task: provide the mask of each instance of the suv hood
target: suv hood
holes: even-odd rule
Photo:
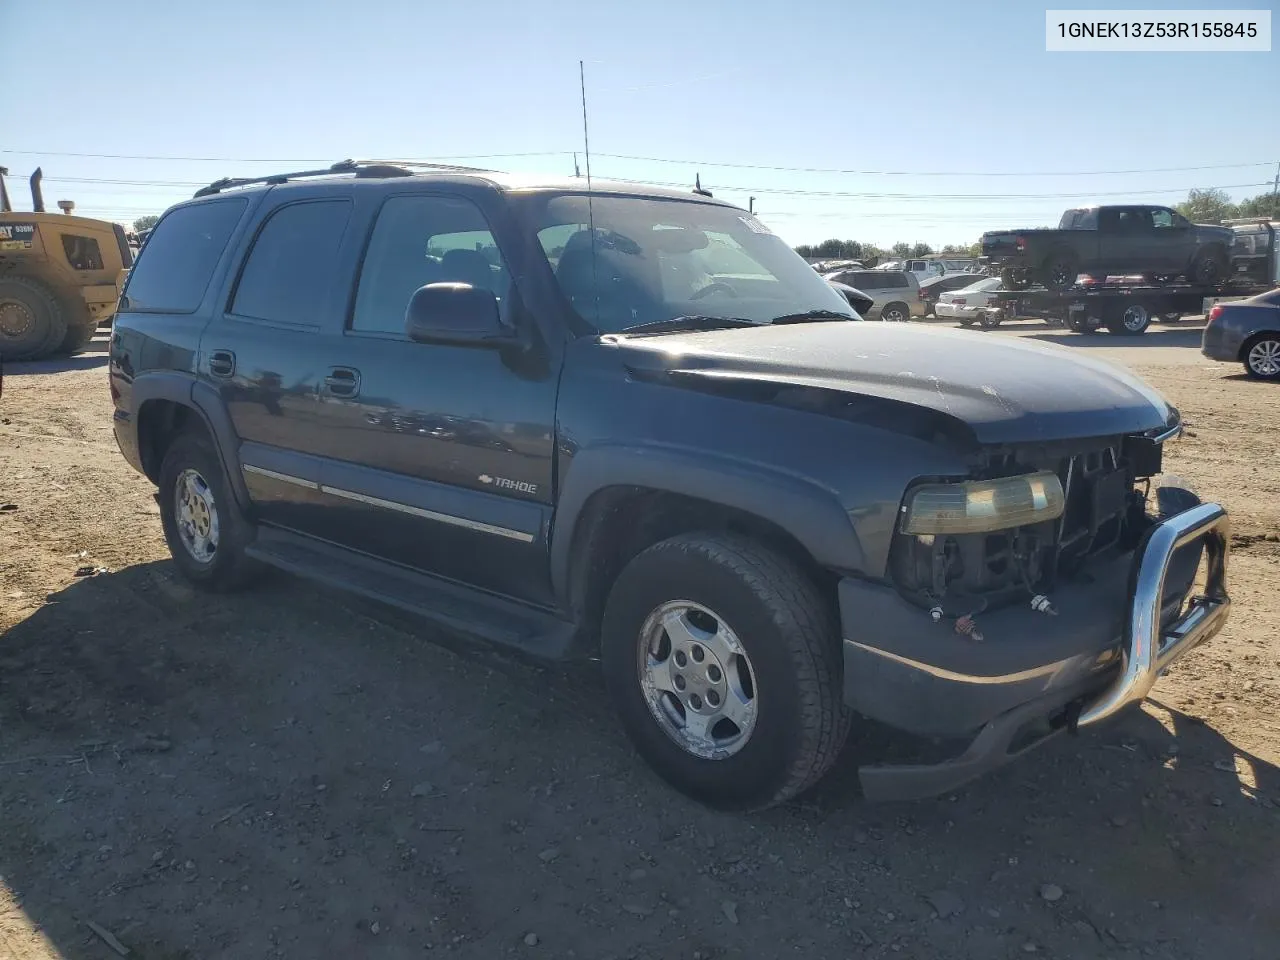
[[[967,424],[981,444],[1020,443],[1121,435],[1159,429],[1177,423],[1178,413],[1144,382],[1116,365],[1083,356],[1074,349],[955,330],[926,330],[899,325],[839,321],[638,337],[623,334],[606,337],[605,342],[623,351],[624,362],[636,372],[661,373],[683,380],[751,381],[809,387],[885,399],[935,411]]]

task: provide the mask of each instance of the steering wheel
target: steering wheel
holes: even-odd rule
[[[715,281],[693,293],[690,298],[692,300],[700,300],[716,292],[723,293],[730,297],[737,298],[738,295],[735,289],[725,282]]]

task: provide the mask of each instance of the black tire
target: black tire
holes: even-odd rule
[[[998,328],[1002,322],[1001,318],[987,311],[981,311],[978,316],[978,322],[981,328],[989,330]]]
[[[184,432],[176,437],[165,453],[159,473],[159,503],[163,532],[175,564],[184,577],[195,585],[214,591],[229,591],[243,586],[252,570],[252,564],[243,549],[253,540],[253,527],[239,511],[218,455],[207,435],[201,432]],[[210,493],[212,504],[207,508],[217,528],[216,547],[206,559],[199,559],[184,541],[179,529],[178,504],[178,481],[188,471],[194,471]]]
[[[62,306],[52,291],[38,281],[17,275],[0,279],[0,360],[36,360],[52,354],[60,347],[67,333],[67,319]]]
[[[1078,333],[1086,333],[1090,331],[1091,327],[1087,317],[1078,313],[1072,314],[1067,322],[1069,329]]]
[[[1270,381],[1280,380],[1280,333],[1263,333],[1246,342],[1241,351],[1241,358],[1247,375],[1254,379]]]
[[[968,327],[973,325],[976,319],[969,317],[958,317],[958,323],[963,327]]]
[[[69,355],[81,352],[89,345],[98,330],[98,323],[91,319],[85,319],[80,322],[69,326],[58,352]]]
[[[1007,267],[1000,271],[1001,284],[1003,289],[1014,291],[1022,290],[1031,285],[1026,268],[1015,268]]]
[[[842,705],[840,641],[833,613],[809,578],[793,562],[751,540],[731,535],[689,534],[668,539],[643,551],[627,565],[612,588],[603,619],[601,654],[604,677],[626,732],[640,754],[664,780],[690,797],[718,809],[756,810],[782,803],[814,785],[835,762],[847,734],[851,715]],[[718,759],[703,758],[682,746],[660,725],[640,683],[645,624],[663,604],[685,600],[708,609],[735,633],[751,664],[755,696],[755,724],[737,753]]]
[[[1226,278],[1228,266],[1228,259],[1226,253],[1220,248],[1214,247],[1198,252],[1191,265],[1188,275],[1188,279],[1195,283],[1209,285],[1221,284]]]
[[[1050,290],[1057,291],[1066,290],[1075,284],[1076,278],[1079,274],[1079,261],[1075,254],[1066,250],[1052,252],[1046,259],[1042,268],[1044,286]]]
[[[910,314],[908,306],[904,303],[900,302],[893,302],[886,305],[881,311],[881,320],[888,322],[907,322],[910,318]]]
[[[1108,329],[1114,334],[1134,336],[1144,334],[1152,323],[1152,315],[1148,306],[1140,302],[1125,303],[1120,313],[1107,322]]]

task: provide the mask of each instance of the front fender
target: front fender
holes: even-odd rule
[[[796,539],[823,567],[860,571],[866,564],[859,538],[835,491],[804,477],[714,453],[654,443],[642,445],[604,444],[576,452],[566,473],[552,525],[550,561],[553,591],[560,598],[570,597],[570,555],[576,527],[591,496],[609,487],[638,487],[691,497],[749,513],[771,521]]]

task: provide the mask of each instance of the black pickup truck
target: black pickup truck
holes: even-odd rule
[[[805,791],[834,764],[855,714],[956,746],[941,763],[894,766],[863,758],[863,791],[879,800],[946,792],[1056,733],[1095,725],[1143,699],[1162,669],[1219,630],[1227,616],[1225,511],[1173,485],[1144,493],[1181,421],[1177,411],[1131,374],[1071,352],[961,333],[858,322],[847,301],[753,215],[707,196],[620,183],[542,182],[485,172],[344,163],[328,170],[217,182],[164,214],[141,253],[121,298],[108,359],[115,435],[124,457],[157,486],[163,529],[178,571],[210,590],[243,586],[264,563],[405,608],[453,631],[550,659],[599,658],[603,688],[637,749],[669,783],[712,806],[759,809]],[[1207,586],[1190,595],[1197,563],[1207,553]]]
[[[1189,282],[1210,285],[1226,280],[1233,234],[1229,227],[1195,224],[1168,207],[1127,205],[1072,209],[1065,212],[1057,229],[1037,229],[990,231],[982,235],[982,254],[990,266],[999,269],[1004,288],[1017,291],[1039,283],[1053,291],[1071,287],[1080,273],[1108,275],[1146,275],[1153,278],[1173,278],[1184,275]]]

